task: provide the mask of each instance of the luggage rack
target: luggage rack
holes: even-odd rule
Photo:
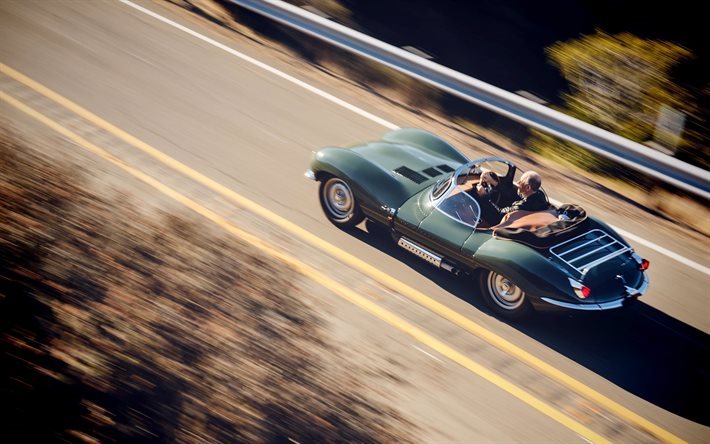
[[[562,262],[577,272],[583,277],[590,269],[610,260],[633,249],[625,245],[600,229],[594,229],[556,245],[550,248],[549,252]],[[588,262],[580,264],[580,260],[588,258]],[[582,243],[578,243],[581,238]],[[571,254],[575,252],[579,252],[576,254]]]

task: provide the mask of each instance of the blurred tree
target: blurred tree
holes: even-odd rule
[[[356,25],[351,19],[352,14],[349,8],[343,5],[340,0],[287,0],[288,2],[300,7],[305,8],[320,15],[323,15],[338,22],[346,25],[352,27]]]
[[[610,35],[598,30],[595,34],[564,42],[558,42],[546,49],[550,61],[558,68],[568,83],[569,92],[563,95],[566,113],[594,125],[637,142],[652,140],[660,109],[664,104],[691,116],[696,110],[688,92],[673,82],[671,75],[672,68],[681,61],[692,57],[690,51],[670,42],[643,39],[628,33]],[[607,173],[619,173],[618,168],[605,159],[566,142],[560,141],[535,131],[529,143],[531,148],[544,154],[562,157],[585,168]],[[686,130],[678,149],[686,151],[698,142],[699,137]]]

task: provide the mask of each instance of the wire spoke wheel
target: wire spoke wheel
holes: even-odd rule
[[[512,318],[518,318],[523,316],[529,309],[529,305],[524,291],[508,278],[493,271],[489,271],[481,275],[481,287],[487,304],[497,313],[505,317]]]
[[[344,227],[351,227],[358,224],[364,217],[353,193],[349,185],[343,180],[337,177],[331,177],[321,182],[320,193],[320,197],[321,205],[326,215],[331,222],[337,226]]]
[[[354,200],[352,192],[347,184],[339,179],[330,179],[326,185],[325,192],[325,198],[328,210],[335,219],[346,219],[352,216],[354,205]]]

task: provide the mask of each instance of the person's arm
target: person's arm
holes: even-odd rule
[[[500,208],[500,213],[504,215],[511,212],[516,211],[520,209],[523,209],[522,206],[525,202],[525,200],[519,200],[514,202],[509,206],[501,209]]]

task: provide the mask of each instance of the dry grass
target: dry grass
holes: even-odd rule
[[[148,217],[122,199],[111,199],[94,194],[70,168],[43,161],[21,143],[0,133],[0,373],[0,392],[5,436],[17,435],[22,442],[78,441],[159,442],[285,442],[290,438],[300,442],[383,441],[407,441],[405,421],[394,411],[367,399],[367,391],[349,370],[325,372],[320,352],[337,353],[324,339],[322,320],[302,301],[296,273],[280,264],[274,263],[235,240],[207,230],[197,222],[171,215]]]

